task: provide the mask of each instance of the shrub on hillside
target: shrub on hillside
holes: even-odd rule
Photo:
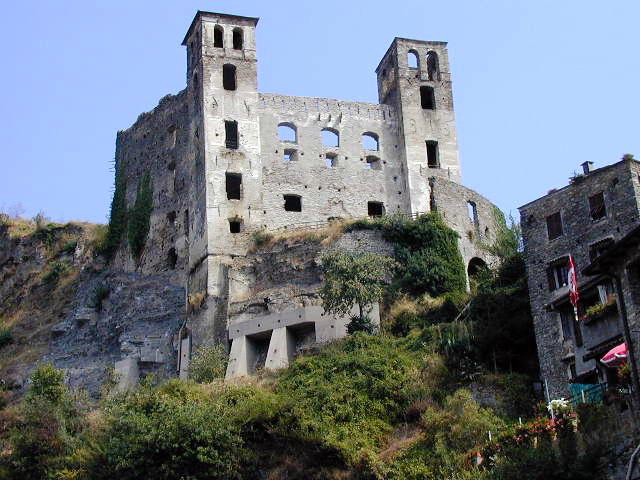
[[[150,226],[150,218],[153,207],[153,188],[150,175],[147,171],[142,178],[138,187],[135,203],[127,215],[128,227],[128,239],[132,254],[135,259],[139,259],[145,246]]]
[[[224,378],[226,372],[228,357],[226,350],[222,344],[214,344],[216,345],[202,347],[196,351],[191,360],[189,366],[189,375],[191,379],[199,383],[209,383],[217,379]]]

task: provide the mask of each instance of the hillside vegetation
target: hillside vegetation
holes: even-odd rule
[[[261,371],[257,377],[233,384],[221,381],[225,358],[216,347],[193,360],[197,367],[193,380],[159,382],[149,376],[136,391],[117,394],[107,382],[101,402],[91,405],[81,393],[66,389],[61,372],[44,364],[33,373],[31,389],[22,401],[5,407],[0,414],[0,478],[55,479],[428,479],[599,479],[600,458],[606,450],[604,435],[594,435],[607,420],[601,409],[586,407],[577,412],[562,411],[553,424],[537,404],[530,383],[535,371],[535,354],[522,259],[517,251],[517,229],[505,226],[497,242],[511,247],[501,249],[494,269],[481,272],[473,279],[471,295],[465,292],[464,267],[455,243],[455,235],[435,213],[411,222],[397,218],[354,224],[347,228],[378,228],[396,247],[393,277],[385,289],[382,331],[375,335],[359,332],[296,360],[290,368],[277,372]],[[575,421],[583,439],[579,450],[575,438]]]

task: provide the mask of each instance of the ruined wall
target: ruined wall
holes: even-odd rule
[[[496,260],[484,250],[483,245],[491,245],[495,240],[497,207],[488,200],[476,192],[460,184],[441,177],[429,177],[429,183],[431,190],[431,207],[440,213],[448,225],[460,235],[459,244],[460,250],[467,268],[472,259],[480,259],[489,266]]]
[[[589,264],[589,246],[606,238],[619,239],[640,221],[638,206],[638,164],[634,161],[624,161],[594,171],[570,185],[520,207],[520,212],[529,290],[542,377],[548,381],[551,397],[566,396],[569,378],[566,360],[575,355],[578,374],[594,366],[594,360],[584,363],[580,357],[584,349],[577,350],[572,338],[563,340],[559,313],[546,311],[545,305],[568,293],[568,286],[549,292],[546,269],[552,261],[569,255],[573,256],[578,272],[578,284],[582,285],[588,280],[579,272]],[[590,220],[589,197],[601,191],[605,194],[606,217],[597,221]],[[553,240],[548,239],[546,217],[560,211],[564,234]]]
[[[164,97],[153,111],[141,115],[133,126],[124,131],[118,132],[116,151],[116,164],[118,169],[123,169],[126,180],[126,198],[128,211],[134,206],[139,183],[146,173],[150,173],[153,190],[153,208],[150,221],[150,228],[145,248],[138,262],[133,259],[125,232],[122,244],[113,262],[115,267],[124,270],[138,270],[147,273],[174,270],[178,278],[183,278],[188,264],[188,243],[190,195],[194,181],[193,163],[194,159],[192,121],[188,102],[189,96],[186,90],[177,95]]]

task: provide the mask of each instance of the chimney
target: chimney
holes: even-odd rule
[[[582,166],[584,175],[587,175],[593,171],[593,162],[589,161],[585,161],[587,162],[584,162],[580,165]]]

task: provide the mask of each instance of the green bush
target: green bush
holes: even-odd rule
[[[61,254],[64,254],[69,255],[74,253],[76,249],[78,244],[77,240],[72,240],[67,242],[62,246],[62,247],[60,251]]]
[[[7,326],[4,322],[0,322],[0,349],[12,343],[13,341],[13,336],[11,327]]]
[[[409,401],[407,393],[419,363],[419,357],[403,348],[399,340],[382,336],[355,334],[322,350],[318,355],[301,358],[282,374],[276,386],[276,392],[289,401],[292,414],[299,421],[298,434],[304,439],[316,441],[339,450],[346,460],[352,463],[359,462],[364,454],[379,447],[384,437],[391,429],[391,421],[398,418],[404,411]]]
[[[114,401],[107,409],[108,423],[97,438],[86,466],[87,477],[96,480],[117,478],[121,480],[147,478],[172,480],[179,478],[200,480],[237,478],[243,454],[242,442],[239,426],[228,413],[204,391],[195,386],[178,381],[171,381],[159,388],[143,386],[135,392]]]
[[[27,395],[27,399],[41,398],[54,404],[59,404],[63,399],[66,392],[66,388],[64,384],[64,373],[50,364],[44,364],[38,366],[31,375],[31,387]]]
[[[226,372],[228,357],[226,350],[222,344],[214,344],[216,345],[202,347],[195,352],[189,365],[189,374],[190,378],[199,383],[209,383],[217,379],[224,378]]]
[[[144,175],[138,187],[136,198],[134,205],[128,214],[128,239],[132,254],[135,259],[139,259],[145,246],[150,226],[150,218],[153,207],[153,189],[150,175],[147,171]]]
[[[346,326],[347,332],[350,336],[358,332],[362,332],[368,334],[374,334],[375,326],[367,315],[363,315],[362,317],[358,316],[351,316],[350,321]]]
[[[110,287],[106,284],[102,283],[96,287],[93,291],[90,306],[94,308],[99,312],[102,311],[103,306],[103,302],[107,299],[111,291]]]
[[[69,270],[69,266],[67,263],[60,261],[53,261],[48,272],[43,276],[42,280],[44,284],[55,285],[62,276]]]
[[[126,186],[126,164],[117,161],[115,168],[115,187],[110,209],[109,222],[106,234],[104,238],[100,238],[96,246],[99,253],[105,255],[107,259],[111,259],[119,247],[123,236],[127,229],[127,223]]]
[[[252,238],[254,245],[258,248],[263,246],[267,244],[273,240],[274,236],[270,233],[263,230],[258,230],[252,234]]]

